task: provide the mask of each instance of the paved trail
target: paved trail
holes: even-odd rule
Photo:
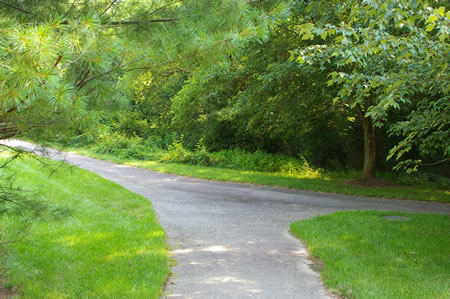
[[[166,294],[169,298],[320,298],[328,297],[326,291],[320,281],[319,275],[311,270],[308,265],[307,253],[304,246],[288,234],[289,224],[293,221],[340,210],[361,209],[399,210],[413,212],[436,212],[450,214],[450,204],[353,197],[284,189],[207,181],[159,173],[148,170],[111,163],[73,154],[66,154],[64,158],[69,163],[94,172],[148,198],[152,202],[161,223],[167,232],[177,264],[172,268],[173,276],[168,283]],[[13,140],[10,144],[30,148],[31,144]],[[54,156],[56,160],[61,156]]]

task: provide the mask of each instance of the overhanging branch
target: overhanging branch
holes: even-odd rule
[[[30,12],[18,7],[8,3],[3,0],[0,0],[0,3],[6,6],[14,9],[24,13],[33,15],[34,14]]]
[[[105,25],[111,26],[128,25],[144,24],[149,23],[156,23],[169,22],[173,22],[178,20],[178,18],[158,18],[160,19],[141,20],[131,20],[111,21],[104,24]]]
[[[177,0],[179,1],[175,1],[167,4],[156,9],[149,13],[148,14],[149,16],[154,14],[161,10],[166,8],[170,6],[183,1],[184,0]]]
[[[100,14],[100,16],[104,15],[117,1],[118,0],[113,0],[103,12],[104,13]]]
[[[445,162],[450,161],[450,158],[446,158],[444,159],[436,162],[430,163],[414,163],[421,166],[432,166],[440,164]]]
[[[77,85],[79,89],[83,88],[86,84],[95,79],[98,77],[106,75],[110,73],[118,70],[135,63],[139,61],[145,59],[141,57],[141,58],[136,59],[131,61],[127,63],[121,64],[108,70],[103,72],[86,78],[75,85]]]

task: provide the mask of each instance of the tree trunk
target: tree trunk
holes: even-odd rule
[[[375,137],[374,128],[372,122],[370,118],[366,117],[360,105],[357,106],[358,113],[362,123],[364,135],[364,155],[363,174],[362,178],[367,179],[371,179],[376,177],[376,156]]]

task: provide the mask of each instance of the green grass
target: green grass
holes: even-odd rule
[[[322,216],[296,222],[291,225],[291,231],[308,245],[311,256],[320,258],[325,265],[321,273],[324,283],[331,289],[346,297],[359,298],[450,298],[450,217],[445,215],[413,214],[385,211],[353,211],[351,212],[338,212],[330,215]],[[394,215],[410,217],[410,221],[397,221],[384,218],[383,215]]]
[[[309,172],[303,174],[292,174],[277,172],[262,172],[232,169],[200,166],[176,163],[164,163],[153,161],[142,161],[134,159],[125,159],[109,154],[99,154],[86,149],[71,149],[71,151],[96,158],[108,160],[133,166],[145,168],[161,172],[211,180],[245,183],[262,185],[275,186],[312,191],[374,197],[417,200],[424,201],[450,202],[450,192],[447,190],[438,189],[434,187],[425,185],[411,186],[405,186],[401,188],[374,188],[350,185],[343,182],[354,177],[355,173],[331,173]]]
[[[25,188],[38,191],[41,198],[49,205],[70,210],[70,215],[57,219],[50,217],[34,221],[26,238],[20,242],[1,246],[0,260],[3,276],[7,278],[9,286],[16,286],[26,298],[159,298],[162,293],[169,270],[169,260],[164,231],[159,224],[149,201],[145,198],[131,192],[112,182],[90,172],[73,167],[64,167],[51,176],[36,160],[28,159],[13,162],[11,169],[16,172],[17,183]],[[3,215],[0,220],[2,234],[1,241],[17,239],[17,232],[24,226],[20,217]]]

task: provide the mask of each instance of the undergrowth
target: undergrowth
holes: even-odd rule
[[[67,135],[56,140],[52,140],[52,144],[61,145],[73,148],[86,149],[93,153],[111,155],[124,160],[154,161],[162,163],[178,163],[191,165],[260,172],[275,173],[315,178],[321,177],[331,179],[347,180],[361,176],[361,172],[354,169],[342,167],[335,170],[326,170],[311,165],[307,158],[308,154],[300,154],[296,157],[279,154],[272,154],[261,151],[247,152],[241,149],[225,149],[215,152],[208,151],[202,144],[198,144],[194,149],[187,149],[183,144],[183,139],[171,134],[165,137],[155,136],[144,138],[137,136],[127,136],[104,126],[97,133],[95,138],[89,133],[73,136]],[[448,177],[431,173],[419,172],[412,174],[407,174],[399,172],[385,171],[379,173],[380,177],[390,180],[399,185],[410,186],[422,185],[428,188],[434,188],[448,190],[450,186],[450,181]]]

